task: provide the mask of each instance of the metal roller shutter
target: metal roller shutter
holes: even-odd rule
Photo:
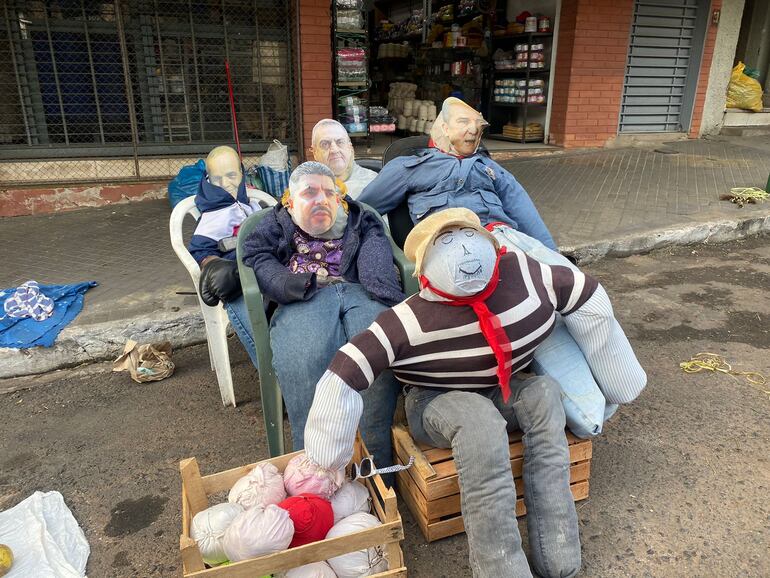
[[[705,10],[703,0],[635,0],[628,58],[625,75],[619,132],[661,132],[686,130],[691,113],[692,103],[702,48]]]

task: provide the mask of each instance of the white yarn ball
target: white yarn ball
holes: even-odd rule
[[[353,552],[328,559],[327,561],[339,578],[357,578],[383,572],[388,569],[388,563],[384,555],[384,546],[379,546]],[[326,539],[334,538],[381,525],[380,521],[374,516],[367,513],[360,512],[351,515],[337,522],[327,534]]]
[[[331,500],[335,523],[357,512],[370,513],[370,494],[366,487],[358,481],[351,481],[345,483],[334,495]]]
[[[190,535],[197,543],[205,563],[212,566],[226,562],[228,558],[224,551],[223,542],[224,534],[235,518],[245,510],[238,504],[222,503],[203,510],[194,516],[190,529]]]
[[[284,578],[337,578],[336,575],[330,566],[324,561],[307,564],[290,570],[284,574]]]
[[[302,452],[289,461],[284,471],[284,483],[286,490],[290,496],[296,496],[303,493],[307,493],[317,495],[326,500],[330,500],[333,495],[341,486],[344,481],[344,471],[341,470],[334,472],[321,467],[307,458],[306,454]]]
[[[254,469],[235,483],[229,492],[228,499],[229,503],[237,503],[247,509],[258,505],[265,506],[272,504],[277,504],[284,500],[287,496],[284,485],[283,477],[275,465],[268,463],[256,464]]]
[[[223,544],[225,553],[230,561],[235,562],[285,550],[287,549],[294,535],[294,526],[288,512],[273,503],[265,507],[257,506],[246,510],[235,518],[225,533]]]

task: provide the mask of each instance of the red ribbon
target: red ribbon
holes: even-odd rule
[[[453,306],[470,306],[478,318],[481,331],[487,342],[492,349],[497,362],[497,375],[504,402],[507,402],[510,396],[510,388],[511,366],[509,362],[511,358],[512,350],[511,344],[498,316],[490,311],[485,302],[496,290],[499,280],[499,265],[500,257],[507,252],[503,246],[499,251],[491,279],[484,290],[475,295],[464,297],[455,296],[444,292],[432,286],[427,278],[421,274],[420,279],[422,287],[427,288],[437,295],[450,301],[440,303]]]

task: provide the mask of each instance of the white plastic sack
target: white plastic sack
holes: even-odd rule
[[[278,171],[284,171],[288,170],[288,148],[275,138],[272,144],[270,144],[267,151],[263,154],[258,163],[261,166],[266,166]]]
[[[322,561],[309,564],[292,569],[283,574],[284,578],[337,578],[336,575],[329,565],[325,562]]]
[[[225,531],[238,515],[245,510],[239,503],[222,503],[211,507],[196,514],[193,518],[190,530],[190,535],[198,545],[204,562],[212,566],[228,561],[223,545]]]
[[[389,565],[384,555],[384,546],[376,546],[328,559],[327,562],[339,578],[357,578],[367,576],[386,571]],[[347,535],[358,531],[375,527],[381,525],[380,521],[371,514],[359,512],[345,518],[338,522],[327,534],[326,539]]]
[[[282,502],[287,496],[282,475],[278,470],[276,466],[270,463],[256,464],[254,469],[235,483],[229,492],[228,499],[229,503],[237,503],[247,509],[258,505],[265,506]]]
[[[225,553],[230,561],[235,562],[285,550],[290,544],[294,534],[294,527],[288,511],[271,504],[264,508],[259,506],[249,509],[238,515],[226,531],[223,542]]]
[[[358,512],[370,513],[370,497],[369,492],[365,486],[357,481],[344,482],[340,489],[335,493],[331,500],[335,524],[342,519]]]
[[[38,491],[12,508],[0,513],[0,542],[9,546],[13,550],[14,562],[12,568],[5,578],[80,578],[84,576],[90,548],[82,530],[66,505],[62,496],[57,490],[45,493]]]

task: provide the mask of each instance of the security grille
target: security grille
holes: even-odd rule
[[[621,132],[660,132],[684,130],[689,124],[694,86],[697,81],[703,38],[703,14],[707,11],[699,7],[701,0],[635,0],[628,59],[627,63],[619,128]]]
[[[262,152],[274,138],[295,145],[296,126],[293,93],[293,64],[290,3],[285,0],[115,0],[110,2],[91,0],[4,0],[0,16],[0,159],[17,161],[0,166],[0,178],[4,181],[49,181],[51,166],[45,159],[89,159],[114,159],[112,163],[100,162],[95,175],[73,163],[57,181],[85,181],[115,178],[128,180],[175,174],[178,167],[156,156],[185,155],[194,159],[216,145],[234,143],[225,62],[230,63],[240,140],[244,152]]]

